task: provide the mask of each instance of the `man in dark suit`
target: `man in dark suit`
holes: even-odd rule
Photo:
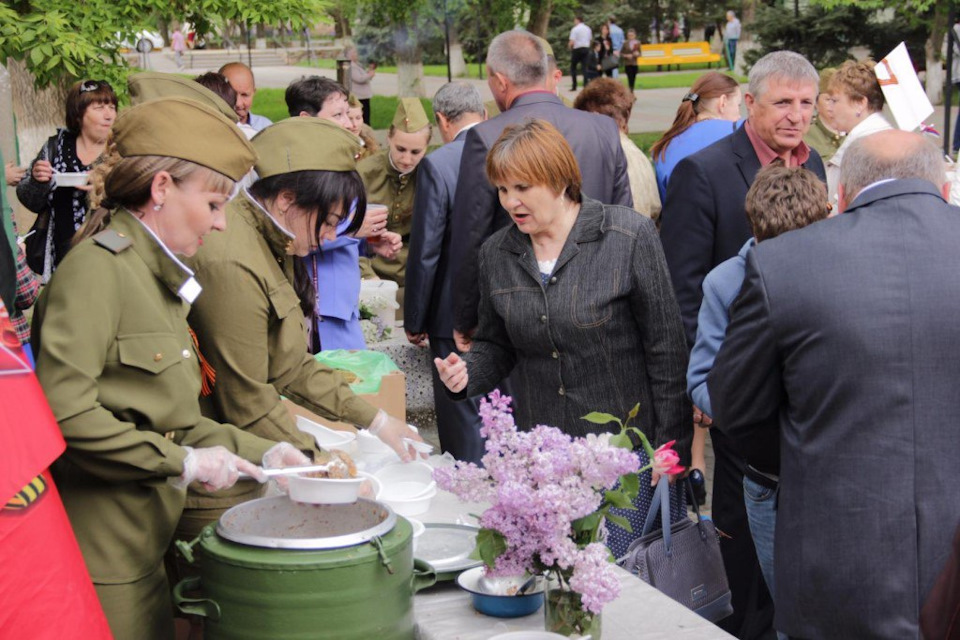
[[[944,202],[949,192],[939,151],[920,135],[890,130],[863,138],[851,146],[841,167],[840,215],[758,245],[748,256],[744,286],[732,309],[730,326],[707,384],[718,425],[738,439],[779,426],[781,441],[780,493],[775,548],[777,630],[802,638],[919,638],[919,611],[949,555],[953,533],[960,522],[960,496],[955,487],[960,435],[954,420],[960,380],[960,326],[955,320],[960,314],[960,210]]]
[[[460,174],[455,200],[451,247],[455,277],[455,336],[461,349],[467,345],[466,341],[476,326],[479,300],[478,261],[480,246],[495,231],[511,220],[499,203],[496,191],[485,177],[486,154],[507,126],[535,118],[549,121],[562,133],[572,148],[583,177],[583,193],[606,204],[633,206],[617,124],[607,116],[570,109],[547,86],[547,54],[538,38],[522,29],[500,33],[491,43],[487,55],[488,83],[501,114],[471,129],[466,137],[460,165]]]
[[[749,89],[743,97],[749,114],[745,124],[731,135],[680,161],[670,178],[661,219],[661,239],[690,346],[695,340],[703,279],[712,268],[736,254],[752,234],[745,212],[746,194],[760,168],[779,161],[787,166],[804,166],[825,182],[825,170],[819,155],[802,141],[811,123],[820,78],[812,65],[799,54],[780,50],[762,57],[750,71]],[[747,520],[743,495],[744,463],[735,446],[724,434],[714,429],[711,435],[715,457],[712,512],[716,526],[728,536],[721,539],[721,548],[733,598],[734,614],[718,625],[743,640],[769,636],[773,615],[772,600],[763,580]]]
[[[425,157],[419,165],[407,267],[404,324],[408,339],[415,345],[426,346],[427,338],[434,358],[445,359],[455,348],[453,337],[452,273],[449,267],[450,258],[451,220],[453,216],[453,199],[456,191],[464,142],[469,130],[486,119],[482,97],[475,86],[462,82],[453,82],[442,86],[433,99],[433,108],[440,133],[445,145]],[[456,401],[447,395],[434,367],[433,374],[434,398],[441,448],[459,460],[479,463],[484,453],[484,445],[480,433],[479,404],[471,399]]]

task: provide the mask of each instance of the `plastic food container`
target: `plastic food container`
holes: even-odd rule
[[[435,486],[426,493],[416,497],[408,498],[389,498],[386,485],[379,500],[391,507],[398,515],[407,516],[414,516],[422,514],[429,510],[432,500],[437,495],[437,490]]]
[[[300,475],[293,475],[288,478],[288,491],[290,499],[296,502],[315,504],[346,504],[356,502],[359,496],[360,487],[367,479],[361,476],[354,478],[339,479],[323,478],[313,478]]]
[[[357,448],[355,443],[357,439],[357,434],[347,431],[334,430],[312,421],[302,416],[297,416],[297,426],[299,430],[314,437],[319,447],[328,450],[341,450],[351,454],[355,452]]]
[[[405,500],[424,496],[432,491],[435,492],[436,483],[433,479],[433,468],[428,464],[421,462],[411,462],[409,463],[391,463],[381,468],[375,474],[383,486],[383,498]]]
[[[76,187],[87,184],[89,175],[87,172],[64,172],[60,173],[54,173],[54,179],[57,188]]]
[[[480,580],[484,572],[484,567],[477,567],[463,572],[457,577],[457,583],[460,588],[471,594],[474,608],[481,613],[494,617],[507,618],[526,616],[535,612],[543,606],[544,598],[542,586],[538,586],[521,596],[511,595],[495,595],[483,592],[480,588]],[[549,634],[545,638],[551,638],[554,634]]]
[[[414,553],[416,553],[418,544],[418,538],[425,532],[426,528],[424,524],[420,521],[416,519],[411,518],[407,518],[412,527],[413,531],[413,547]]]

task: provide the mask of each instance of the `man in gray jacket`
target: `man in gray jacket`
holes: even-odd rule
[[[734,438],[747,438],[780,425],[781,465],[775,552],[775,628],[795,638],[919,638],[918,614],[949,554],[953,534],[960,522],[960,495],[955,488],[960,436],[955,420],[960,371],[956,348],[960,341],[960,278],[960,210],[944,201],[949,192],[939,151],[917,134],[891,130],[865,137],[851,146],[842,166],[839,216],[761,243],[747,257],[745,281],[708,383],[716,425]]]
[[[541,119],[552,123],[564,136],[572,148],[582,174],[583,193],[605,204],[633,205],[617,124],[607,116],[570,109],[553,93],[547,90],[547,54],[538,38],[523,29],[503,32],[491,42],[487,56],[488,84],[502,114],[472,128],[467,134],[460,163],[460,173],[454,205],[451,244],[452,267],[454,272],[455,336],[461,349],[468,348],[469,337],[477,325],[479,296],[478,261],[480,246],[495,231],[511,221],[500,205],[496,191],[485,177],[486,154],[506,127],[530,119]]]

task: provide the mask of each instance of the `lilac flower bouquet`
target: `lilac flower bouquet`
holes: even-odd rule
[[[437,484],[465,501],[489,503],[490,507],[480,516],[481,529],[477,537],[477,551],[487,567],[487,576],[501,576],[548,573],[565,588],[577,593],[585,611],[596,615],[619,595],[620,585],[607,548],[599,537],[604,517],[629,530],[627,519],[609,513],[610,507],[630,508],[639,490],[638,474],[654,465],[640,466],[640,458],[633,452],[629,432],[639,437],[651,461],[656,453],[641,432],[628,424],[640,407],[633,408],[626,424],[609,414],[593,413],[584,418],[597,424],[620,423],[620,433],[573,438],[556,428],[542,425],[521,433],[514,423],[509,397],[495,391],[481,402],[482,434],[487,440],[483,469],[474,464],[458,462],[455,466],[434,471]]]

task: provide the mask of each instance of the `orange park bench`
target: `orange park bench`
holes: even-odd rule
[[[651,67],[655,66],[659,69],[665,65],[669,71],[670,65],[677,65],[678,69],[680,64],[687,63],[707,63],[708,67],[715,63],[719,66],[722,60],[721,55],[710,51],[708,42],[685,42],[654,44],[641,44],[641,55],[637,62],[639,67]]]

